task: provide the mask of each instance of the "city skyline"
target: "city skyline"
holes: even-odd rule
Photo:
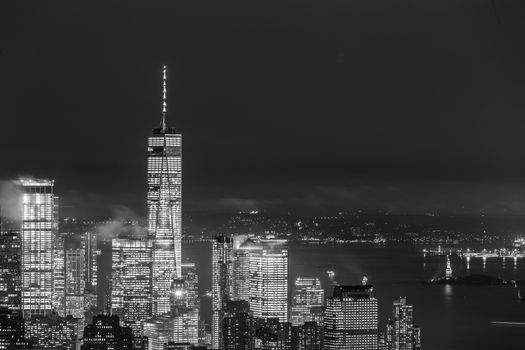
[[[122,6],[111,2],[42,2],[26,8],[7,0],[6,41],[0,41],[0,68],[6,75],[0,85],[0,147],[0,350],[421,350],[520,349],[525,325],[525,162],[523,81],[525,76],[522,15],[525,5],[495,0],[485,3],[462,0],[293,1],[281,0],[259,3],[224,1],[179,2],[131,0]]]

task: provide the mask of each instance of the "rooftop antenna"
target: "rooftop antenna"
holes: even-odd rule
[[[166,124],[167,104],[167,66],[163,64],[162,77],[162,82],[163,86],[162,95],[162,113],[161,128],[163,132],[166,131]]]

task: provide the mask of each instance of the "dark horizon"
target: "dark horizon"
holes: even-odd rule
[[[287,211],[322,214],[351,209],[378,209],[396,212],[485,212],[496,215],[525,215],[525,147],[522,132],[525,128],[525,86],[523,5],[515,2],[426,1],[326,2],[285,0],[255,4],[233,1],[223,2],[174,3],[169,1],[127,2],[125,7],[99,1],[72,4],[64,1],[39,3],[27,8],[12,0],[2,4],[4,33],[0,41],[0,113],[2,117],[0,179],[7,181],[23,175],[56,179],[56,192],[61,198],[61,216],[110,216],[123,207],[143,217],[146,205],[146,139],[161,118],[160,72],[162,63],[169,65],[168,122],[183,135],[183,212],[254,210]]]

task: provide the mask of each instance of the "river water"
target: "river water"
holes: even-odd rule
[[[328,296],[332,293],[326,271],[332,268],[336,274],[335,279],[341,284],[359,284],[363,275],[368,277],[369,283],[374,285],[375,294],[379,301],[379,318],[381,326],[385,324],[392,311],[392,301],[400,296],[406,296],[410,304],[414,305],[414,320],[422,329],[422,344],[425,349],[433,350],[460,349],[525,349],[525,328],[493,326],[490,321],[504,321],[525,322],[525,301],[520,302],[516,300],[516,291],[513,287],[499,286],[461,286],[423,285],[422,281],[444,274],[446,263],[445,257],[434,256],[425,258],[421,252],[423,246],[397,245],[381,247],[374,245],[351,245],[323,246],[291,244],[289,248],[289,269],[290,285],[297,276],[311,276],[320,278]],[[507,279],[525,279],[525,259],[515,263],[509,259],[503,263],[502,259],[488,259],[484,267],[481,259],[472,259],[468,270],[465,261],[453,256],[451,260],[454,275],[485,273]],[[201,294],[211,289],[211,247],[209,243],[194,243],[183,246],[183,255],[195,261],[198,269]],[[206,319],[210,318],[210,300],[204,300],[202,304],[202,316]]]

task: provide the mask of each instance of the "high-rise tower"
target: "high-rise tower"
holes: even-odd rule
[[[292,293],[290,316],[291,322],[293,326],[300,326],[309,321],[314,321],[314,316],[312,313],[312,308],[322,308],[324,303],[324,291],[318,278],[302,277],[298,277],[295,281]]]
[[[338,286],[334,287],[333,296],[326,299],[326,306],[324,320],[324,349],[331,350],[374,350],[378,349],[378,302],[374,295],[372,285],[353,285],[351,286]]]
[[[278,318],[280,322],[287,322],[288,318],[288,250],[286,244],[286,240],[278,239],[263,239],[259,242],[261,245],[261,249],[253,251],[250,255],[250,300],[249,298],[250,309],[255,317],[267,319],[270,318]]]
[[[153,134],[148,139],[148,190],[147,195],[148,217],[148,231],[153,241],[153,314],[157,315],[169,312],[169,297],[171,285],[174,279],[181,277],[181,239],[182,229],[181,225],[182,201],[182,135],[175,133],[175,130],[166,124],[167,108],[167,67],[163,65],[162,78],[162,114],[160,127],[153,130]]]
[[[152,310],[152,302],[151,298],[152,292],[151,280],[152,270],[152,246],[151,242],[147,240],[118,238],[112,240],[112,277],[111,300],[111,314],[119,317],[123,325],[130,326],[137,337],[140,333],[143,321],[151,316]]]
[[[53,181],[46,180],[20,179],[23,194],[22,205],[22,310],[24,317],[35,315],[45,315],[51,311],[52,307],[53,285],[53,245],[58,227],[56,198],[53,192]]]
[[[421,329],[414,324],[413,313],[413,306],[407,304],[406,297],[401,297],[393,302],[393,317],[388,320],[386,331],[386,350],[421,350]]]
[[[221,345],[223,311],[225,301],[231,297],[233,290],[234,264],[233,255],[233,241],[231,237],[223,236],[219,236],[214,240],[212,247],[212,348],[219,349]]]
[[[54,181],[46,180],[24,179],[20,181],[23,193],[22,204],[23,203],[21,240],[22,252],[22,311],[25,318],[35,315],[47,315],[52,309],[53,283],[53,263],[54,241],[58,227],[56,199],[53,193]]]
[[[0,232],[0,308],[7,308],[16,315],[19,315],[21,303],[20,304],[21,298],[20,294],[21,290],[20,252],[20,238],[18,233],[13,231],[6,232]]]

